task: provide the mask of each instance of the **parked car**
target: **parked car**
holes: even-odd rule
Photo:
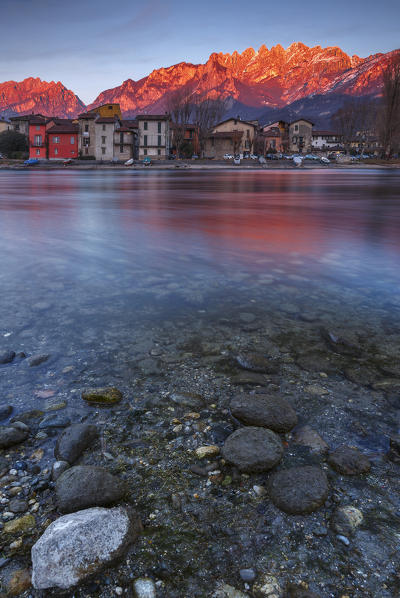
[[[255,160],[259,159],[257,158],[259,157],[255,154],[250,154],[250,159]]]
[[[280,159],[279,160],[283,158],[283,154],[281,153],[276,153],[278,154],[274,154],[276,155],[276,159]]]
[[[3,159],[3,156],[0,152],[0,159]]]
[[[319,160],[319,156],[312,154],[308,154],[304,156],[304,159],[307,160],[313,160],[315,161]]]
[[[293,158],[293,156],[289,154],[284,154],[283,157],[283,159],[290,160],[294,159]]]
[[[330,164],[330,160],[327,157],[323,156],[320,159],[320,163],[325,164]]]
[[[266,155],[266,159],[271,160],[278,160],[277,154],[270,153]]]
[[[234,164],[236,165],[240,165],[241,161],[241,156],[239,155],[235,155],[234,160]]]
[[[228,160],[233,159],[233,155],[228,153],[226,153],[223,158],[224,160]]]
[[[198,155],[194,154],[192,156],[192,160],[198,159],[200,157]]]
[[[143,161],[144,166],[150,166],[151,164],[151,160],[149,156],[146,156]]]
[[[36,158],[29,158],[29,159],[24,161],[24,165],[29,166],[30,166],[34,165],[39,164],[39,160]]]
[[[168,156],[168,160],[175,160],[177,158],[175,154],[169,154]]]

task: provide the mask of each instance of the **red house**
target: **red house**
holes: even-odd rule
[[[47,158],[46,127],[48,120],[47,118],[40,115],[34,115],[29,120],[29,157],[32,158],[43,159]]]
[[[55,120],[56,124],[51,123],[47,130],[48,146],[48,159],[74,159],[78,158],[78,148],[79,126],[69,121],[65,121]]]

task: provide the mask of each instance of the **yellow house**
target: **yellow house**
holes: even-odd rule
[[[122,119],[122,115],[119,103],[112,103],[110,104],[105,104],[94,108],[89,112],[94,112],[100,115],[101,118],[108,118],[108,117],[112,118],[116,116],[120,119]]]

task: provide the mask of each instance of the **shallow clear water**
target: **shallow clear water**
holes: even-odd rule
[[[134,347],[150,334],[168,336],[168,326],[177,325],[187,331],[223,324],[225,337],[235,333],[235,323],[239,313],[251,311],[260,321],[273,323],[278,313],[296,322],[310,314],[310,319],[328,316],[331,325],[374,329],[398,327],[400,309],[400,175],[399,171],[314,170],[310,171],[230,172],[192,172],[28,171],[0,173],[0,333],[3,347],[30,354],[43,352],[52,354],[51,369],[45,376],[57,376],[62,368],[77,360],[91,365],[100,377],[100,364],[134,353]],[[11,380],[10,369],[1,368],[14,398],[17,390],[29,402],[32,382],[40,387],[46,381],[31,369]]]

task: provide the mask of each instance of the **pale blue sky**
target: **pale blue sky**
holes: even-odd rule
[[[278,43],[286,47],[296,40],[308,45],[339,46],[348,53],[363,56],[400,47],[400,0],[337,0],[333,2],[318,0],[288,0],[281,2],[266,0],[205,0],[196,2],[176,0],[118,0],[70,0],[64,3],[59,0],[0,0],[0,82],[13,79],[18,81],[30,76],[37,76],[45,80],[60,80],[86,103],[93,101],[100,91],[121,84],[127,77],[137,80],[150,73],[153,69],[183,61],[197,63],[206,61],[210,53],[241,51],[252,45],[256,50],[263,42],[268,48]]]

